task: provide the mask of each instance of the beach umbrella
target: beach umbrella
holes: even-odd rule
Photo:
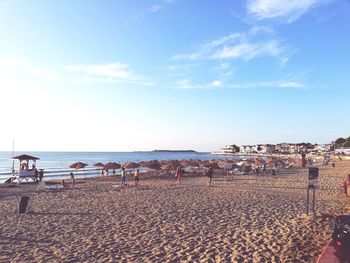
[[[183,167],[183,165],[181,165],[180,161],[176,160],[167,160],[169,161],[165,161],[161,166],[161,169],[164,170],[174,170],[178,168],[179,167]]]
[[[122,167],[126,169],[132,169],[140,167],[141,166],[137,163],[133,162],[128,162],[122,165]]]
[[[100,162],[96,163],[92,166],[99,167],[104,167],[104,164]]]
[[[189,159],[191,160],[181,160],[180,163],[181,165],[186,166],[195,167],[199,167],[201,163],[199,160]]]
[[[103,170],[104,164],[100,162],[96,163],[92,166],[102,169],[101,170],[101,175],[103,175]]]
[[[160,167],[162,168],[160,169],[167,171],[174,170],[175,169],[172,164],[168,163],[166,163]]]
[[[87,164],[82,162],[78,162],[71,164],[69,167],[76,170],[81,169],[87,166]],[[85,171],[84,174],[85,176]],[[85,178],[86,180],[86,177]]]
[[[239,169],[242,167],[238,165],[239,164],[233,163],[232,162],[231,169]]]
[[[206,167],[211,167],[213,169],[220,169],[220,168],[217,163],[213,162],[203,165]]]
[[[79,169],[83,168],[87,166],[87,164],[82,162],[77,162],[72,164],[69,166],[69,167],[73,169]]]
[[[159,161],[155,160],[151,161],[145,162],[140,162],[139,165],[143,167],[145,167],[151,169],[159,170],[161,169],[161,165]]]
[[[121,167],[122,166],[118,163],[114,162],[108,162],[108,163],[104,165],[104,169],[108,170],[111,169],[120,169]]]
[[[166,171],[175,170],[179,167],[184,168],[182,167],[185,167],[178,162],[174,162],[170,161],[165,163],[161,166],[161,169]]]

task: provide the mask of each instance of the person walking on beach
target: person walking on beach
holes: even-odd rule
[[[210,165],[207,169],[206,173],[206,177],[207,175],[209,179],[209,186],[211,186],[212,182],[213,173],[213,169]]]
[[[125,186],[126,184],[126,172],[124,166],[121,171],[121,182],[122,186]]]
[[[175,176],[177,179],[177,183],[180,183],[182,178],[183,173],[180,165],[177,169]]]
[[[263,166],[263,170],[262,174],[265,175],[266,173],[266,163],[264,163]]]
[[[138,169],[134,171],[134,183],[135,187],[137,187],[139,183],[139,169]]]
[[[277,165],[273,164],[271,172],[271,175],[274,176],[276,175],[276,166]]]
[[[73,172],[70,172],[70,176],[72,184],[72,188],[74,188],[75,184],[75,178]]]

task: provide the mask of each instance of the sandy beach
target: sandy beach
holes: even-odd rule
[[[174,177],[141,177],[140,184],[137,188],[133,187],[130,176],[128,187],[117,191],[113,185],[119,184],[119,177],[103,177],[79,182],[74,189],[68,188],[62,191],[36,191],[37,185],[22,185],[14,187],[0,186],[0,262],[7,262],[203,262],[314,262],[330,238],[331,230],[331,220],[338,215],[350,213],[350,202],[342,192],[342,183],[350,170],[350,162],[341,161],[336,163],[336,168],[329,165],[320,167],[320,187],[316,192],[316,211],[306,216],[306,197],[307,169],[296,168],[278,173],[277,176],[236,175],[228,178],[221,172],[215,171],[212,187],[207,186],[207,178],[203,176],[185,175],[182,184],[176,184]],[[20,195],[30,195],[28,213],[20,215],[17,212]]]

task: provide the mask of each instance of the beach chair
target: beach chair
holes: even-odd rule
[[[51,191],[60,191],[64,190],[64,186],[62,185],[48,185],[47,187],[46,185],[46,190]]]

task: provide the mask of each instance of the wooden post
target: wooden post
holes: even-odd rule
[[[315,186],[313,189],[313,206],[312,209],[313,207],[313,212],[315,212]]]
[[[21,214],[25,213],[26,211],[26,210],[28,203],[29,197],[27,196],[22,196],[20,200],[18,213]]]
[[[307,215],[309,215],[309,186],[307,189]]]

